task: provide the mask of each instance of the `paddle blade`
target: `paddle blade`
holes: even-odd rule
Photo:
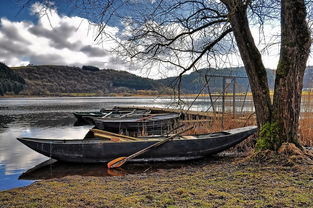
[[[107,165],[108,168],[116,168],[122,166],[127,160],[126,161],[127,157],[120,157],[118,158],[117,158],[109,162]]]

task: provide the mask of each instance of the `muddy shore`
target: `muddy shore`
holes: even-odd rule
[[[110,177],[78,176],[69,176],[61,178],[38,181],[28,186],[0,192],[0,207],[97,207],[221,207],[313,207],[313,165],[297,165],[248,163],[242,162],[243,157],[222,156],[209,161],[195,161],[179,168],[171,169],[162,169],[152,172],[148,171],[144,173]],[[116,170],[117,176],[120,170]]]

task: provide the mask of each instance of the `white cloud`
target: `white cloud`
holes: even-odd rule
[[[40,17],[37,23],[33,23],[24,21],[20,22],[14,22],[1,17],[0,34],[0,61],[5,63],[10,66],[17,66],[31,64],[47,64],[70,65],[77,65],[79,66],[93,63],[100,68],[106,68],[106,64],[114,57],[106,51],[111,50],[115,45],[113,42],[104,40],[103,44],[98,44],[93,40],[97,34],[98,29],[96,25],[90,23],[87,19],[76,17],[60,16],[56,9],[45,9],[40,3],[35,3],[32,7],[32,13]],[[118,28],[114,27],[107,27],[105,31],[113,35],[118,32]],[[124,70],[126,66],[122,65],[119,69]]]
[[[95,24],[86,19],[77,16],[71,17],[58,14],[57,9],[48,9],[36,2],[31,9],[32,13],[40,17],[37,23],[24,21],[20,22],[14,22],[4,18],[0,18],[0,61],[5,63],[10,66],[17,66],[31,64],[47,64],[70,65],[80,66],[83,65],[93,65],[102,68],[110,68],[118,70],[126,70],[139,75],[154,78],[158,78],[177,75],[181,70],[165,63],[161,63],[157,65],[150,65],[140,60],[134,63],[127,63],[118,56],[108,52],[117,46],[116,42],[102,35],[96,42],[94,38],[98,35],[99,27]],[[262,52],[262,56],[265,67],[275,69],[279,58],[279,38],[280,28],[278,24],[272,23],[264,26],[264,33],[260,35],[258,28],[253,26],[251,28],[253,36],[259,48]],[[242,62],[238,54],[233,53],[228,55],[211,58],[209,66],[207,60],[203,60],[198,63],[198,68],[207,67],[219,67],[242,66]],[[118,27],[106,26],[105,32],[119,41],[119,35],[124,37],[130,35],[132,29],[130,24],[131,18],[123,21],[125,28],[121,32]],[[190,60],[190,56],[187,55],[179,60],[181,64],[186,65]],[[182,29],[177,25],[170,25],[168,30],[173,32],[172,27],[177,32]],[[189,42],[184,45],[178,45],[178,47],[190,47]],[[164,50],[164,56],[168,58],[175,58],[170,56]],[[268,43],[278,42],[267,49]],[[313,64],[312,58],[310,58],[308,64]],[[156,23],[149,22],[149,27]],[[228,49],[226,46],[225,52],[226,54]]]

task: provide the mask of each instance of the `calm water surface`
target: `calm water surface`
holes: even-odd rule
[[[122,169],[118,171],[107,170],[104,164],[92,165],[53,163],[46,157],[30,149],[15,139],[18,137],[33,137],[63,139],[83,139],[85,135],[92,126],[73,126],[76,120],[72,113],[78,111],[97,111],[103,107],[122,106],[143,106],[166,107],[178,107],[174,103],[172,99],[161,98],[107,97],[89,97],[79,98],[65,97],[60,98],[55,97],[51,98],[0,98],[0,190],[5,190],[30,184],[35,180],[72,175],[95,175],[99,176],[114,175],[122,175],[128,173],[145,172],[153,168],[146,165],[136,165],[126,166]],[[199,99],[193,106],[192,110],[207,110],[209,99]],[[168,167],[169,168],[180,166],[180,164],[175,164]],[[191,103],[193,99],[187,99],[184,101]]]
[[[75,138],[82,139],[92,126],[84,126],[78,127],[73,125],[76,120],[72,113],[78,111],[97,111],[101,108],[109,106],[120,105],[147,105],[164,106],[171,101],[166,99],[161,100],[150,98],[141,99],[137,98],[122,98],[99,97],[95,98],[1,98],[0,101],[0,190],[4,190],[27,185],[33,182],[32,177],[22,180],[18,180],[22,173],[35,166],[47,160],[48,158],[30,149],[16,140],[17,137],[29,137],[50,138],[63,139],[67,138],[71,139]],[[73,169],[77,169],[77,165]]]
[[[47,163],[48,158],[30,149],[15,139],[18,137],[32,137],[61,139],[70,138],[82,139],[92,126],[82,126],[78,127],[73,125],[76,120],[72,113],[78,111],[97,111],[101,108],[105,107],[118,105],[127,106],[145,106],[166,107],[173,106],[172,99],[138,98],[99,97],[79,98],[0,98],[0,190],[4,190],[27,185],[38,179],[57,177],[74,174],[87,175],[114,175],[125,174],[106,170],[104,165],[80,165],[55,163],[44,166],[42,168],[34,167],[42,163]],[[144,169],[147,167],[138,168],[137,166],[136,171]],[[134,172],[134,170],[128,170],[128,172]]]

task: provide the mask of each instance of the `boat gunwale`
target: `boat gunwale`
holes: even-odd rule
[[[143,123],[156,122],[163,121],[172,120],[176,119],[180,117],[180,114],[176,113],[169,113],[166,115],[159,115],[154,117],[156,117],[167,116],[172,115],[172,117],[163,118],[159,118],[155,119],[156,118],[151,118],[144,120],[141,121],[142,117],[139,116],[144,116],[144,114],[134,114],[130,117],[125,117],[125,119],[117,118],[94,118],[91,116],[88,117],[91,118],[96,122],[109,123]],[[154,115],[152,114],[148,114],[147,116]],[[134,116],[138,116],[138,118],[136,117]]]
[[[140,137],[140,140],[127,140],[116,142],[115,141],[98,138],[97,137],[85,139],[51,139],[41,138],[23,137],[19,137],[16,139],[20,141],[22,140],[26,141],[25,140],[39,143],[39,142],[43,143],[60,144],[72,144],[70,145],[79,144],[91,144],[102,143],[115,144],[124,143],[122,144],[131,143],[143,142],[146,143],[154,143],[166,139],[166,137],[161,137],[161,136],[158,138]],[[206,134],[205,134],[183,135],[186,136],[192,136],[197,138],[183,138],[183,136],[175,137],[177,138],[172,139],[172,141],[193,141],[209,139],[215,139],[228,137],[248,131],[256,131],[257,127],[255,126],[247,126],[251,128],[249,128],[245,127],[218,132],[214,132]],[[208,136],[211,134],[216,134],[219,133],[224,133],[220,135],[214,136]],[[243,129],[242,132],[238,130]],[[202,136],[204,138],[198,138]]]

